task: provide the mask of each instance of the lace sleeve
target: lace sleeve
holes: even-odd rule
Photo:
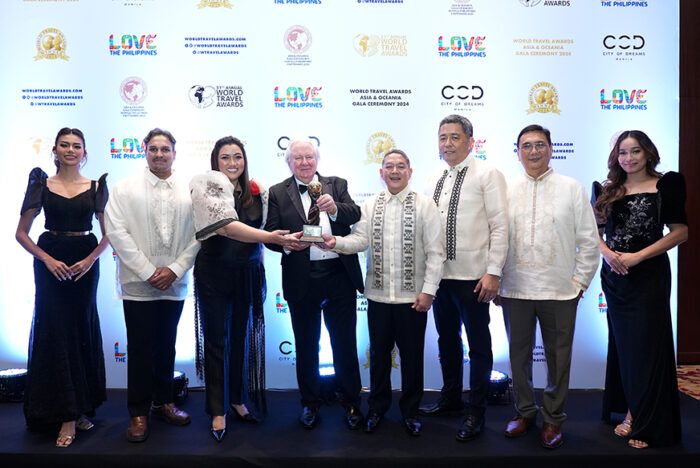
[[[214,235],[216,230],[238,219],[234,206],[235,202],[233,196],[233,186],[225,175],[217,171],[208,171],[207,173],[194,176],[190,183],[190,191],[194,213],[194,218],[196,234],[196,239],[200,241],[208,238]]]

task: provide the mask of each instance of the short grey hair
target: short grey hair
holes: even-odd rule
[[[439,129],[446,124],[460,124],[465,135],[469,137],[473,137],[473,126],[471,122],[466,117],[456,114],[452,114],[442,119],[439,125]]]

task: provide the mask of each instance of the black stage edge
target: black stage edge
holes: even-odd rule
[[[278,467],[423,467],[559,467],[568,468],[590,466],[689,468],[700,465],[700,402],[681,394],[681,409],[683,420],[683,442],[675,447],[639,450],[627,447],[626,441],[613,435],[613,427],[600,421],[601,391],[571,391],[567,406],[569,417],[564,426],[565,442],[561,448],[551,451],[539,446],[541,422],[524,437],[511,440],[503,436],[504,425],[514,414],[510,404],[488,407],[485,433],[476,441],[461,443],[455,440],[456,428],[461,420],[458,416],[423,418],[423,434],[416,438],[408,435],[401,425],[396,401],[377,432],[372,434],[349,430],[344,426],[342,408],[337,405],[321,408],[321,421],[315,430],[305,430],[298,424],[299,398],[297,391],[268,391],[269,414],[264,423],[256,425],[228,418],[229,432],[222,443],[215,442],[209,434],[209,418],[204,414],[204,392],[192,392],[182,407],[192,414],[193,422],[187,427],[174,427],[157,420],[151,422],[151,435],[145,443],[129,444],[124,435],[128,422],[124,390],[108,391],[109,400],[98,410],[92,431],[80,433],[71,447],[64,449],[54,447],[56,433],[37,433],[26,430],[20,403],[0,403],[0,467],[69,466],[134,468],[143,466],[176,468],[269,466]],[[430,402],[437,398],[437,392],[426,392],[424,401]],[[367,394],[363,392],[364,412]]]

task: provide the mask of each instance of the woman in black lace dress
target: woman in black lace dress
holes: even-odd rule
[[[107,246],[102,217],[108,195],[105,173],[97,182],[81,176],[80,169],[87,157],[83,133],[77,129],[63,128],[58,133],[53,151],[57,174],[49,178],[39,167],[31,171],[16,235],[18,242],[34,256],[35,306],[29,346],[28,367],[24,411],[28,428],[44,428],[61,425],[55,446],[68,447],[74,441],[76,429],[87,430],[94,426],[87,418],[105,399],[105,369],[99,320],[96,304],[96,290],[99,277],[99,256]],[[35,218],[43,206],[46,231],[35,244],[28,234]],[[91,232],[93,214],[98,218],[102,234],[100,243]]]
[[[635,448],[668,445],[678,442],[681,437],[680,413],[670,309],[671,274],[667,251],[685,241],[688,235],[685,207],[686,192],[684,178],[676,172],[659,173],[655,169],[660,160],[657,148],[644,132],[634,130],[622,132],[608,159],[608,178],[603,185],[594,182],[594,209],[605,239],[601,239],[601,251],[605,261],[601,271],[601,280],[608,307],[609,341],[603,411],[603,419],[610,421],[610,412],[628,413],[622,423],[615,427],[615,434],[629,439],[628,444]],[[664,235],[664,225],[668,226],[669,232]]]
[[[267,215],[267,189],[260,183],[249,179],[247,158],[243,143],[239,139],[229,136],[217,140],[211,155],[211,172],[195,177],[190,184],[198,239],[202,242],[194,265],[195,293],[195,318],[197,345],[196,363],[198,376],[204,379],[206,387],[206,411],[212,418],[211,436],[220,443],[226,433],[226,415],[231,407],[239,420],[250,422],[259,421],[246,407],[246,400],[252,402],[260,413],[266,412],[265,394],[264,327],[263,305],[266,292],[266,285],[261,242],[271,242],[285,246],[296,239],[285,236],[287,231],[266,232],[262,230]]]

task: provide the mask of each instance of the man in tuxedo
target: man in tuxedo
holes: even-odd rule
[[[266,246],[281,253],[283,295],[289,306],[295,338],[297,379],[303,409],[299,420],[304,428],[313,429],[318,423],[321,400],[319,365],[319,346],[322,309],[332,345],[335,374],[340,388],[341,402],[345,408],[345,420],[349,429],[358,429],[364,420],[359,407],[361,385],[356,340],[356,290],[363,291],[362,277],[357,254],[341,255],[320,249],[310,242],[294,242],[287,251],[276,245]],[[284,229],[293,232],[302,231],[304,224],[309,224],[309,210],[315,204],[322,232],[326,234],[344,236],[350,233],[350,226],[360,219],[361,212],[348,193],[346,179],[320,176],[316,171],[319,155],[317,144],[312,139],[295,139],[290,141],[286,154],[286,160],[293,175],[288,179],[271,187],[269,191],[269,207],[266,230]],[[306,188],[313,181],[322,184],[322,195],[314,202]]]

